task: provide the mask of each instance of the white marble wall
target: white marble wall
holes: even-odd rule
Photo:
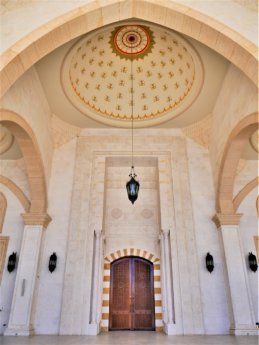
[[[259,226],[259,221],[257,212],[256,207],[256,201],[258,194],[258,188],[254,188],[246,197],[243,201],[239,207],[237,212],[244,214],[241,218],[239,230],[240,240],[241,244],[240,244],[243,255],[245,259],[246,265],[249,288],[251,296],[252,304],[256,322],[259,322],[259,313],[258,290],[258,282],[259,284],[258,275],[258,269],[256,273],[250,270],[248,263],[247,257],[250,251],[256,256],[256,249],[254,240],[254,236],[259,236],[258,232]],[[257,257],[258,265],[259,263],[259,258]]]
[[[225,291],[224,276],[224,259],[222,255],[222,251],[218,239],[218,231],[211,219],[215,212],[215,195],[209,154],[207,150],[190,139],[187,139],[187,143],[191,193],[195,226],[195,232],[197,247],[197,252],[199,268],[200,284],[204,317],[205,334],[228,334],[230,325],[228,317],[227,298]],[[208,251],[213,256],[215,268],[211,275],[207,270],[205,264],[205,257]]]
[[[17,265],[15,270],[10,274],[7,270],[7,261],[10,254],[17,251],[17,264],[19,264],[19,255],[20,251],[24,225],[22,220],[21,213],[24,213],[24,210],[18,199],[16,197],[8,188],[1,184],[0,185],[0,190],[5,196],[7,200],[7,208],[4,222],[3,226],[3,230],[1,235],[5,236],[9,236],[9,241],[7,250],[7,254],[4,266],[2,281],[0,285],[0,334],[2,334],[6,328],[9,318],[12,299],[14,287],[17,270]]]
[[[51,111],[37,73],[34,67],[32,67],[10,88],[1,101],[1,107],[7,110],[10,110],[15,112],[23,118],[32,129],[36,137],[44,167],[45,176],[47,185],[48,185],[49,179],[51,172],[51,165],[53,150],[53,142],[51,130]]]
[[[104,222],[105,248],[105,253],[109,254],[125,247],[140,248],[148,251],[152,253],[158,253],[159,244],[158,239],[160,228],[158,194],[158,184],[157,163],[154,157],[150,167],[149,165],[143,167],[140,158],[136,164],[136,172],[139,177],[140,187],[139,196],[133,205],[127,198],[126,183],[129,179],[130,167],[131,163],[129,158],[127,166],[112,166],[106,168],[106,189]]]
[[[27,173],[25,163],[23,158],[16,160],[1,160],[0,163],[0,174],[9,179],[17,185],[23,192],[26,195],[29,200],[30,198],[30,189],[28,181]]]
[[[245,117],[257,111],[257,90],[255,86],[241,71],[231,64],[226,75],[213,110],[210,144],[210,153],[215,183],[217,182],[221,159],[223,154],[224,149],[230,134],[234,127]]]
[[[48,214],[52,217],[52,221],[44,232],[41,251],[41,255],[37,279],[34,322],[34,329],[37,334],[59,334],[59,329],[62,297],[67,249],[68,230],[70,218],[71,201],[74,173],[76,142],[76,138],[58,148],[54,152],[52,170],[49,189],[49,201]],[[51,274],[48,269],[49,257],[55,251],[58,259],[56,270]]]
[[[248,183],[254,179],[258,176],[259,165],[258,164],[258,160],[247,160],[241,163],[244,165],[244,166],[236,177],[235,179],[233,195],[236,196],[246,185]]]
[[[55,149],[49,191],[49,213],[53,220],[45,232],[44,231],[34,305],[34,327],[37,334],[88,334],[90,327],[90,305],[93,274],[92,270],[94,230],[104,230],[106,238],[104,253],[114,252],[119,249],[131,247],[143,248],[159,256],[159,244],[157,240],[160,229],[170,230],[173,280],[173,317],[176,323],[175,334],[205,333],[210,334],[224,334],[229,332],[229,323],[224,282],[224,265],[217,230],[210,218],[215,214],[213,179],[208,151],[191,140],[184,137],[179,130],[166,129],[136,131],[135,143],[136,171],[141,184],[139,198],[133,206],[127,198],[125,184],[128,179],[130,164],[131,140],[130,131],[104,130],[86,130],[78,137]],[[246,251],[251,251],[251,237],[254,232],[254,215],[250,215],[250,204],[240,206],[240,212],[245,212],[240,229]],[[11,215],[6,222],[9,227],[15,219],[15,228],[23,230],[23,225],[19,214],[23,212],[20,205],[13,205],[16,215],[11,221]],[[215,268],[211,275],[205,268],[205,256],[208,251],[214,256]],[[58,257],[57,269],[51,274],[48,270],[48,260],[52,252],[56,252]],[[254,301],[256,297],[255,275],[248,274]],[[6,272],[3,280],[5,288],[4,294],[10,297],[6,289],[14,283],[6,281]],[[247,228],[251,229],[251,234],[247,237]]]
[[[119,165],[118,169],[108,168],[107,177],[105,173],[105,158],[130,157],[131,140],[129,131],[109,131],[108,136],[104,130],[86,130],[78,141],[72,200],[67,263],[66,265],[60,329],[61,334],[85,334],[89,332],[89,322],[92,279],[93,245],[93,236],[94,230],[107,229],[106,247],[104,251],[113,251],[141,243],[142,239],[138,234],[127,236],[117,235],[114,241],[109,240],[109,236],[115,234],[119,228],[115,223],[109,223],[109,212],[120,205],[123,209],[124,205],[120,198],[123,194],[129,208],[133,206],[127,199],[126,191],[122,187],[123,175],[126,184],[130,166]],[[198,272],[200,268],[198,264],[194,225],[191,205],[185,140],[180,137],[173,138],[173,134],[180,136],[179,130],[166,130],[152,131],[138,130],[135,140],[135,154],[140,161],[144,158],[151,157],[155,158],[160,157],[160,174],[156,177],[155,169],[151,168],[141,167],[142,163],[136,165],[137,172],[143,186],[147,183],[148,189],[140,194],[139,205],[151,197],[157,199],[157,193],[153,180],[159,180],[159,196],[162,200],[161,211],[162,216],[161,224],[168,229],[172,229],[171,242],[173,250],[173,274],[175,301],[175,318],[178,324],[177,333],[204,333],[203,314]],[[152,225],[144,223],[143,232],[148,231],[158,235],[158,213]],[[157,238],[147,239],[152,236],[146,236],[146,244],[151,252],[158,251]],[[131,213],[126,211],[124,217],[132,217]],[[154,209],[156,205],[153,200],[149,206]],[[178,208],[173,212],[174,201]],[[105,209],[107,218],[102,218]],[[135,217],[139,217],[137,206]],[[115,185],[116,176],[119,185]],[[107,183],[107,189],[104,184],[105,179]],[[129,227],[126,232],[134,229]],[[190,262],[188,270],[186,266]]]

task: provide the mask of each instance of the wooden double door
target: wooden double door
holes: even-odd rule
[[[155,330],[154,297],[153,264],[147,260],[137,257],[126,257],[114,261],[111,265],[111,278],[110,295],[109,318],[109,330]]]

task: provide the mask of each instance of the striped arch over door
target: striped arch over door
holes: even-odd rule
[[[103,289],[102,300],[102,310],[101,331],[108,331],[109,324],[109,318],[110,278],[110,266],[112,262],[120,258],[127,256],[134,256],[143,258],[152,262],[154,266],[154,288],[155,310],[155,331],[163,331],[162,312],[162,301],[161,290],[160,267],[160,259],[151,253],[147,251],[142,249],[128,248],[124,248],[108,255],[104,259]]]

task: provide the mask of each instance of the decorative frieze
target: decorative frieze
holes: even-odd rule
[[[222,225],[239,225],[240,221],[240,219],[242,216],[242,214],[226,214],[218,213],[213,216],[212,220],[219,229]]]
[[[46,229],[48,225],[51,221],[52,220],[50,216],[48,214],[28,213],[24,213],[26,214],[22,214],[22,215],[24,222],[25,225],[39,225]]]

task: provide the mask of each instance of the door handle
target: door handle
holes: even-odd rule
[[[130,312],[134,312],[134,297],[130,296]]]

